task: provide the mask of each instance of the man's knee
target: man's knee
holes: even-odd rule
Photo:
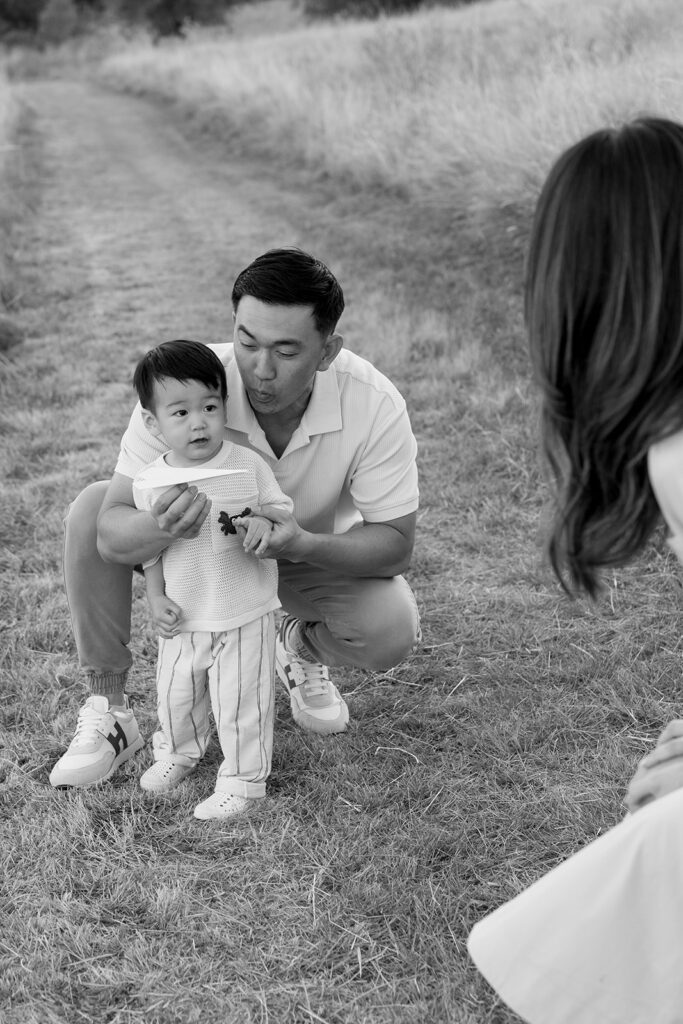
[[[381,595],[377,594],[363,616],[361,642],[364,667],[372,671],[385,671],[397,665],[412,653],[420,638],[420,622],[416,601],[411,589],[402,577],[396,577]]]
[[[76,497],[67,510],[64,522],[64,561],[66,570],[83,562],[89,562],[97,550],[97,519],[108,485],[108,481],[99,481],[89,485]]]
[[[366,645],[366,667],[373,671],[386,671],[396,666],[412,653],[419,641],[419,623],[411,618],[402,625],[394,620],[390,628],[383,631]]]
[[[66,530],[79,534],[86,532],[96,531],[97,518],[109,483],[108,481],[98,481],[89,485],[81,491],[68,507],[65,519]]]

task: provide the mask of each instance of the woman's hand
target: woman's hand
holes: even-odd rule
[[[625,799],[626,806],[633,813],[647,804],[683,786],[683,720],[674,720],[668,724],[659,737],[655,748],[642,758],[634,775],[629,784]]]

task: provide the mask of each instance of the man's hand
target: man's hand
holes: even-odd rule
[[[155,630],[162,638],[171,639],[180,632],[179,624],[181,616],[181,610],[178,605],[165,595],[148,595],[148,601],[152,615],[152,619]]]
[[[245,551],[249,551],[259,558],[270,558],[287,557],[293,561],[292,540],[304,534],[291,513],[275,506],[264,505],[254,514],[248,508],[249,515],[228,517],[226,513],[221,513],[234,527],[233,532],[239,533],[243,540]]]
[[[660,735],[654,749],[642,758],[634,775],[629,784],[625,799],[629,811],[634,812],[653,800],[657,799],[683,786],[683,720],[672,720]]]
[[[172,486],[156,499],[150,510],[151,514],[159,528],[175,539],[190,539],[196,537],[211,508],[211,501],[205,494],[198,492],[196,487],[184,483]]]
[[[210,503],[205,494],[197,493],[196,487],[190,487],[185,483],[166,489],[156,501],[151,512],[139,511],[135,505],[132,479],[115,472],[106,493],[97,521],[99,554],[107,562],[133,565],[152,562],[175,538],[195,537],[210,508]]]
[[[403,572],[409,563],[414,539],[416,513],[383,523],[358,523],[345,532],[337,534],[318,534],[307,531],[300,526],[292,513],[276,506],[264,505],[259,510],[259,514],[271,521],[272,529],[264,547],[259,547],[258,557],[282,559],[294,562],[306,562],[334,572],[354,577],[390,577]]]
[[[262,515],[267,517],[271,525],[271,531],[267,541],[266,554],[260,557],[284,558],[292,557],[297,540],[302,536],[303,532],[297,521],[291,512],[272,506],[265,506],[260,509]]]

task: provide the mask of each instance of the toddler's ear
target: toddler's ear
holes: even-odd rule
[[[148,431],[156,437],[162,440],[164,440],[156,418],[152,412],[143,408],[141,410],[144,424]]]

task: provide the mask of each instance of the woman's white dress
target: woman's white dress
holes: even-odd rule
[[[683,1024],[683,789],[679,789],[637,811],[478,923],[472,931],[467,945],[473,961],[504,1001],[530,1024]]]

